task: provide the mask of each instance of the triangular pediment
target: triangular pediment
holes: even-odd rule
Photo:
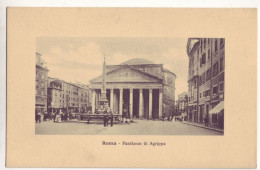
[[[107,72],[106,77],[106,81],[107,83],[111,83],[116,82],[114,83],[121,82],[142,82],[148,83],[146,82],[157,83],[163,82],[161,81],[163,80],[159,78],[150,74],[134,68],[130,66],[126,65],[123,66],[109,72]],[[91,80],[90,82],[93,83],[101,83],[102,81],[102,76],[100,76],[96,78]]]

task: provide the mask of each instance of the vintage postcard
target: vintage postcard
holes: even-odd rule
[[[67,134],[72,135],[76,134],[89,135],[224,135],[224,76],[225,42],[224,38],[101,38],[72,38],[50,37],[41,37],[36,39],[36,56],[35,127],[35,134],[54,134],[58,135]]]
[[[256,107],[257,9],[188,9],[166,8],[13,8],[7,9],[7,137],[7,167],[91,167],[168,168],[256,168]]]

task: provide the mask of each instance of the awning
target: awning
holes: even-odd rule
[[[187,116],[187,113],[184,112],[180,114],[183,116]]]
[[[216,105],[213,109],[209,111],[209,114],[217,114],[223,110],[224,108],[224,101],[221,101],[220,103]]]

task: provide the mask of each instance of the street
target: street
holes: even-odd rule
[[[189,125],[178,122],[173,121],[171,122],[167,121],[139,120],[134,120],[134,122],[128,124],[124,123],[120,124],[121,123],[115,123],[113,127],[107,126],[109,127],[104,127],[102,121],[93,121],[88,124],[85,122],[79,122],[75,121],[67,122],[55,123],[50,121],[46,121],[41,123],[36,123],[35,130],[35,135],[223,135],[223,133],[212,130],[206,129],[199,127]]]

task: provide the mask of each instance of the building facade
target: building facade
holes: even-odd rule
[[[123,107],[126,107],[131,119],[135,118],[156,119],[166,116],[170,115],[174,112],[175,92],[175,83],[176,75],[172,72],[164,68],[162,64],[155,64],[151,61],[144,59],[136,58],[127,61],[119,65],[106,65],[106,86],[107,98],[109,102],[109,105],[114,114],[122,114]],[[92,91],[92,114],[96,111],[100,97],[102,85],[102,76],[98,76],[100,77],[95,78],[90,81],[90,87]]]
[[[177,105],[176,106],[178,115],[181,115],[186,118],[188,115],[187,113],[188,109],[187,111],[188,107],[188,92],[184,92],[178,95]]]
[[[36,52],[36,79],[35,77],[36,82],[35,87],[35,110],[42,113],[46,111],[47,111],[47,83],[48,71],[49,71],[46,66],[46,64],[42,58],[40,53]]]
[[[65,82],[65,81],[53,78],[48,77],[49,82],[48,91],[48,112],[52,112],[56,111],[57,112],[61,110],[62,112],[75,113],[85,113],[90,106],[89,93],[89,87],[86,85],[82,85]]]
[[[223,106],[224,96],[224,81],[225,59],[225,40],[222,38],[189,38],[187,45],[187,52],[189,59],[189,75],[188,82],[189,86],[188,99],[188,120],[195,122],[203,123],[205,117],[209,117],[209,123],[212,124],[218,121],[219,126],[223,127],[224,123],[224,108],[216,115],[209,113],[213,108],[221,103]]]
[[[48,95],[47,99],[48,103],[47,106],[48,104],[48,112],[58,112],[59,110],[59,109],[63,108],[63,103],[64,105],[62,95],[62,82],[59,80],[54,80],[52,81],[51,81],[48,87]]]
[[[90,101],[91,98],[89,86],[80,84],[77,85],[80,87],[79,90],[79,112],[86,112],[91,111],[90,106],[91,106],[90,103],[91,99]]]

